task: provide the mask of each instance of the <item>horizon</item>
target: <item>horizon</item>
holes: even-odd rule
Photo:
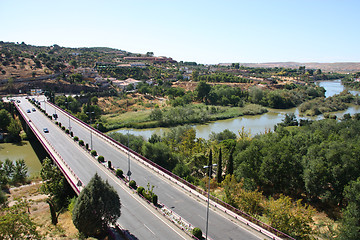
[[[277,0],[273,1],[259,0],[254,2],[229,0],[221,2],[213,1],[170,1],[158,0],[150,1],[140,0],[135,3],[124,1],[104,1],[100,3],[96,1],[62,1],[61,4],[40,0],[34,3],[22,0],[14,2],[0,0],[0,19],[3,23],[1,40],[5,42],[22,42],[36,46],[50,46],[56,44],[63,47],[77,48],[84,47],[106,47],[119,49],[134,53],[154,52],[154,56],[167,56],[179,61],[191,61],[203,64],[236,63],[285,63],[289,62],[302,63],[323,63],[360,62],[360,48],[358,44],[360,33],[356,30],[360,22],[356,14],[360,8],[360,2],[354,0],[338,1],[334,0],[324,1],[313,1],[309,0],[295,1]]]

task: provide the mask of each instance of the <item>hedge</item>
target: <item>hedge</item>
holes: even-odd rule
[[[99,163],[100,162],[104,162],[105,161],[104,157],[100,155],[98,158]],[[94,149],[93,151],[95,151]]]
[[[196,238],[201,239],[202,239],[202,230],[200,228],[196,227],[192,230],[192,233]]]
[[[123,171],[121,169],[117,169],[116,171],[116,175],[117,177],[121,177],[122,179],[123,175]]]
[[[137,189],[137,186],[135,181],[133,180],[132,179],[129,183],[129,187],[134,188],[132,189]]]

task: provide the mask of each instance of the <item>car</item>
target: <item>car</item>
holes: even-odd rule
[[[37,110],[34,108],[32,108],[32,111],[35,112]]]
[[[19,100],[17,100],[17,103],[21,103],[21,101]]]
[[[44,133],[49,133],[49,132],[48,128],[43,128]]]
[[[27,113],[31,113],[30,109],[27,109]]]

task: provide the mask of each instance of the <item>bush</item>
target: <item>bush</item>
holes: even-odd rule
[[[123,171],[121,169],[117,169],[116,172],[116,176],[119,177],[123,178]]]
[[[65,130],[65,126],[62,126],[61,128],[64,132]]]
[[[137,186],[135,181],[133,180],[132,179],[129,183],[129,187],[134,188],[132,189],[137,189]]]
[[[112,169],[112,165],[111,161],[108,161],[108,168],[111,169]]]
[[[59,122],[58,124],[60,128],[62,126],[63,125]]]
[[[141,186],[137,188],[137,193],[142,196],[143,196],[143,192],[145,191],[145,188]]]
[[[91,152],[90,152],[92,156],[97,156],[97,154],[96,150],[91,150]]]
[[[59,122],[57,121],[54,123],[57,125],[59,125]]]
[[[66,134],[69,134],[70,133],[69,129],[67,129],[65,130]]]
[[[80,146],[84,146],[84,141],[83,140],[79,140],[79,144]]]
[[[192,231],[193,236],[194,236],[199,239],[202,239],[202,230],[199,228],[195,227]]]
[[[86,143],[85,148],[88,149],[89,149],[89,145],[90,144]]]
[[[98,158],[99,163],[100,162],[104,162],[105,161],[104,157],[100,155]],[[95,151],[94,149],[93,151]]]
[[[73,136],[73,132],[71,130],[70,134],[72,138]]]
[[[74,141],[78,141],[79,139],[76,135],[74,138]]]
[[[52,120],[52,116],[48,115],[50,116],[48,116],[50,120]]]
[[[155,206],[158,205],[158,196],[154,194],[152,197],[152,202]]]

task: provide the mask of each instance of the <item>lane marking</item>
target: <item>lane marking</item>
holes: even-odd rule
[[[154,235],[156,234],[152,231],[151,230],[145,223],[144,226]]]

